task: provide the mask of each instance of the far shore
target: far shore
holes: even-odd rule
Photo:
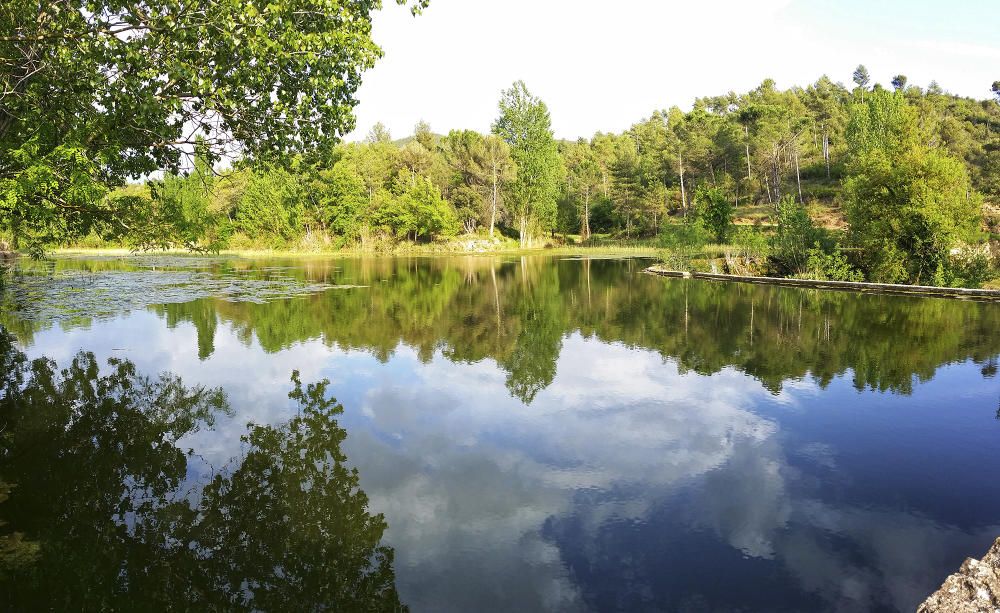
[[[850,291],[854,292],[956,298],[969,300],[996,301],[1000,302],[1000,289],[961,288],[895,284],[884,284],[864,282],[836,281],[779,277],[757,277],[723,274],[669,270],[661,266],[651,266],[644,271],[659,276],[729,282],[762,284],[816,289]]]
[[[418,245],[406,244],[397,249],[375,251],[357,249],[327,250],[233,249],[214,252],[195,252],[182,248],[148,251],[134,250],[122,247],[71,247],[52,249],[46,255],[68,257],[122,257],[166,255],[184,257],[226,257],[250,259],[264,258],[323,259],[372,257],[396,257],[517,256],[521,255],[658,258],[663,251],[655,247],[635,245],[564,245],[527,248],[501,246],[491,249],[458,249],[451,245]],[[703,272],[671,270],[660,264],[645,268],[644,272],[661,276],[721,281],[788,286],[807,288],[889,294],[935,296],[1000,302],[1000,289],[995,282],[988,283],[985,288],[943,287],[837,281],[780,277],[755,277]],[[12,252],[0,252],[0,260],[10,260],[16,257],[28,257]]]
[[[634,256],[639,257],[658,257],[661,250],[654,247],[632,246],[594,246],[572,245],[550,247],[479,249],[450,249],[437,246],[430,245],[388,250],[362,250],[358,249],[328,250],[235,249],[215,252],[194,252],[184,249],[172,249],[148,251],[137,251],[126,248],[58,248],[50,251],[50,255],[65,256],[116,256],[125,257],[137,255],[172,255],[198,257],[203,256],[222,256],[252,258],[273,257],[304,258],[436,256],[542,255]]]

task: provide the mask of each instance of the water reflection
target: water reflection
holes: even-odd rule
[[[313,424],[294,435],[287,425],[299,416],[283,397],[288,371],[300,368],[307,381],[327,377],[348,410],[336,420],[351,436],[330,435],[355,467],[370,508],[388,519],[381,541],[396,552],[392,562],[400,598],[415,610],[910,610],[968,555],[981,552],[1000,532],[1000,485],[994,476],[1000,451],[996,358],[1000,351],[998,305],[668,280],[640,275],[638,262],[503,258],[308,261],[281,273],[307,283],[364,286],[257,304],[204,296],[86,321],[19,324],[16,314],[6,315],[28,353],[67,357],[81,346],[109,356],[121,349],[146,372],[172,370],[188,381],[225,388],[237,413],[217,413],[215,429],[190,432],[177,442],[197,451],[187,459],[187,473],[227,481],[216,496],[190,496],[189,508],[225,508],[204,542],[238,549],[261,515],[268,530],[286,516],[308,526],[333,503],[305,495],[294,509],[260,496],[275,515],[249,505],[251,483],[267,483],[275,468],[266,461],[296,447],[241,440],[246,421],[269,425],[283,439],[306,436]],[[229,274],[266,277],[275,263],[236,262]],[[234,482],[237,467],[259,465],[262,469]],[[250,462],[255,443],[268,451]]]
[[[177,443],[231,410],[222,390],[186,386],[177,376],[144,377],[131,362],[112,359],[103,375],[93,354],[81,353],[63,370],[47,359],[29,360],[12,345],[12,337],[0,328],[0,579],[6,608],[21,610],[175,609],[320,610],[401,610],[392,568],[393,550],[380,543],[385,527],[383,516],[368,513],[368,500],[341,448],[347,432],[336,421],[343,408],[327,397],[326,383],[304,386],[295,375],[291,398],[297,405],[297,415],[281,425],[250,425],[242,440],[239,456],[200,482],[191,478],[200,459]]]
[[[734,366],[778,393],[785,382],[810,375],[822,386],[849,371],[857,388],[908,393],[915,382],[930,379],[939,366],[971,359],[994,372],[1000,347],[1000,311],[996,304],[662,279],[639,275],[643,261],[465,257],[310,260],[295,263],[172,258],[151,275],[155,260],[60,261],[48,276],[64,283],[80,278],[82,268],[92,275],[124,274],[127,278],[101,282],[116,287],[110,304],[100,303],[101,291],[89,292],[86,283],[73,285],[96,312],[118,314],[140,303],[162,316],[172,328],[182,321],[196,325],[200,358],[211,356],[219,321],[232,326],[246,345],[254,340],[271,353],[314,338],[343,349],[364,349],[385,362],[401,343],[414,348],[425,362],[439,349],[450,359],[464,364],[491,358],[507,372],[510,393],[527,403],[552,382],[565,335],[573,332],[652,351],[678,360],[683,369],[709,375]],[[33,309],[65,300],[61,289],[44,300],[45,284],[32,283],[29,300],[17,300],[18,293],[8,291],[1,321],[25,343],[51,324],[54,313],[48,306],[42,318]],[[299,289],[296,299],[275,300],[264,288],[279,282]],[[230,292],[208,297],[221,279],[241,280],[239,297]],[[68,315],[56,319],[65,327],[91,325],[91,317]],[[186,267],[198,272],[186,282],[167,282]]]
[[[369,389],[361,403],[370,419],[353,430],[351,454],[363,466],[364,484],[377,508],[387,509],[406,600],[419,610],[466,610],[492,603],[492,610],[910,610],[966,552],[988,545],[1000,529],[1000,492],[991,479],[999,431],[983,431],[979,442],[944,435],[924,458],[880,441],[850,441],[850,430],[868,427],[853,411],[833,415],[856,394],[849,386],[831,385],[835,397],[825,398],[812,387],[785,391],[777,398],[732,370],[710,377],[680,374],[674,364],[663,365],[655,354],[571,337],[558,367],[559,376],[527,412],[501,397],[503,373],[483,371],[462,384],[458,367],[439,357],[421,369],[419,381],[390,390]],[[817,434],[786,429],[780,420],[811,411],[833,421],[828,432]],[[979,484],[949,482],[933,467],[940,453],[954,453],[972,470],[963,479]],[[967,517],[955,513],[974,490],[981,506]],[[991,417],[978,400],[978,425],[989,426]],[[859,457],[893,467],[852,467]],[[958,443],[984,443],[979,452],[956,450]],[[914,495],[913,487],[934,493],[936,504]],[[910,417],[921,422],[930,417],[921,410]],[[614,363],[632,371],[625,380]],[[878,439],[892,431],[875,426]]]

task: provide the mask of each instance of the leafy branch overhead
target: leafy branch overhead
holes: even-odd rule
[[[371,36],[372,13],[381,8],[380,0],[31,0],[5,3],[0,8],[0,182],[0,216],[33,243],[87,229],[94,220],[110,222],[114,230],[127,233],[129,220],[91,193],[158,170],[177,170],[198,141],[211,161],[227,155],[254,160],[286,160],[292,154],[322,156],[355,125],[353,110],[362,75],[382,54]],[[416,14],[427,6],[427,0],[396,0]]]

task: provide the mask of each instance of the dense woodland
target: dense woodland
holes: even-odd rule
[[[180,230],[166,241],[142,246],[186,246],[201,249],[243,248],[383,250],[400,243],[426,243],[449,237],[479,235],[479,248],[495,248],[514,238],[524,247],[569,240],[586,243],[595,235],[629,239],[660,237],[679,267],[698,267],[702,244],[730,244],[723,266],[730,271],[892,282],[977,285],[991,276],[989,250],[980,246],[1000,231],[990,203],[1000,203],[1000,100],[974,100],[946,94],[936,83],[923,90],[896,76],[890,90],[868,83],[867,70],[859,66],[852,89],[823,77],[812,85],[781,91],[769,80],[750,92],[697,99],[689,113],[676,108],[655,112],[621,134],[599,134],[573,142],[555,140],[547,107],[520,82],[504,93],[490,135],[464,129],[437,136],[425,122],[417,125],[412,135],[396,141],[382,125],[375,125],[364,142],[338,145],[327,160],[310,163],[300,156],[289,164],[266,167],[241,164],[220,172],[196,154],[193,169],[126,190],[151,199],[157,217]]]

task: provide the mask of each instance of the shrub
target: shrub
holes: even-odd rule
[[[767,264],[771,251],[770,241],[764,233],[751,226],[740,226],[734,231],[732,239],[732,245],[725,249],[724,254],[728,271],[731,274],[750,276],[757,276],[767,273]]]
[[[817,241],[809,250],[807,260],[807,277],[818,280],[846,281],[859,282],[864,281],[864,275],[852,266],[845,255],[837,248],[830,252],[825,251]]]
[[[696,216],[690,216],[681,223],[664,224],[661,228],[660,239],[660,245],[664,250],[662,258],[665,264],[671,268],[678,270],[690,270],[691,261],[698,256],[711,237],[710,231],[706,229],[702,221]]]
[[[694,207],[695,214],[702,222],[717,243],[725,243],[732,227],[732,223],[734,207],[732,202],[720,188],[711,188],[701,187],[696,193]]]
[[[821,239],[821,233],[814,225],[805,208],[795,202],[791,196],[787,196],[779,203],[777,214],[778,218],[777,229],[771,241],[772,257],[781,273],[792,275],[801,274],[807,271],[810,248]]]

